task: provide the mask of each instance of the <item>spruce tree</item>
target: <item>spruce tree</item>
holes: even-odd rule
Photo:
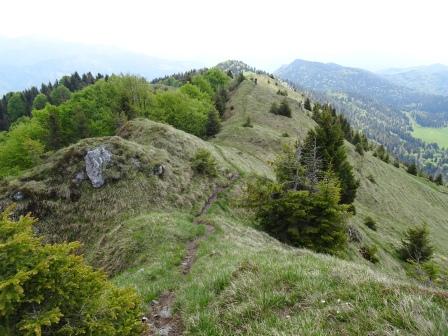
[[[341,203],[349,204],[354,201],[359,183],[354,176],[352,167],[347,160],[347,156],[344,144],[344,134],[339,124],[328,110],[325,110],[321,113],[316,115],[319,124],[314,131],[310,131],[308,135],[316,138],[316,144],[319,149],[319,153],[323,163],[323,171],[332,170],[340,180],[342,192],[341,199]]]
[[[406,261],[413,261],[418,263],[426,261],[432,258],[433,252],[433,248],[430,243],[429,236],[429,228],[425,225],[417,227],[408,229],[402,242],[402,246],[399,250],[400,257]]]
[[[61,148],[63,144],[61,128],[59,117],[57,111],[53,110],[49,112],[48,121],[48,147],[53,150],[55,150]]]
[[[312,110],[311,105],[310,99],[308,98],[306,98],[304,104],[304,108],[309,111],[311,111]]]
[[[443,178],[442,174],[438,174],[434,179],[434,182],[439,185],[443,185]]]
[[[417,167],[415,163],[412,163],[408,166],[407,171],[408,173],[413,175],[417,175]]]
[[[208,114],[208,119],[206,125],[206,135],[209,137],[216,135],[220,130],[221,128],[220,119],[219,115],[215,109],[211,109]]]

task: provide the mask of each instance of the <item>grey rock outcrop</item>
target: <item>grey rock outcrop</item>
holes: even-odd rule
[[[105,148],[104,146],[100,146],[91,150],[89,150],[85,156],[85,161],[86,171],[87,175],[91,182],[93,187],[99,188],[104,185],[105,181],[103,174],[103,170],[112,159],[112,153]]]

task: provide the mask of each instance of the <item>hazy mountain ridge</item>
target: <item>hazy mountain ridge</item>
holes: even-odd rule
[[[448,96],[448,66],[441,64],[433,64],[433,65],[399,69],[388,69],[377,73],[382,76],[382,77],[398,85],[404,86],[414,90],[429,94],[441,95]]]
[[[278,76],[297,83],[306,88],[319,91],[339,91],[353,94],[360,95],[374,99],[381,103],[397,109],[413,109],[431,113],[439,113],[448,112],[448,98],[446,97],[425,94],[409,88],[397,85],[382,77],[366,70],[342,66],[332,63],[327,63],[311,62],[297,59],[290,64],[281,67],[275,72]]]
[[[0,38],[0,84],[0,94],[12,91],[19,91],[44,82],[53,81],[63,76],[74,72],[85,73],[89,72],[106,74],[119,73],[128,73],[141,75],[149,79],[162,76],[176,72],[182,72],[197,65],[192,62],[181,62],[161,59],[110,47],[93,46],[73,43],[45,41],[25,38],[15,39]]]

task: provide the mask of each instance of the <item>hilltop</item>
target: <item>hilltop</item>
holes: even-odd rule
[[[448,292],[432,283],[422,284],[409,276],[406,263],[400,262],[395,253],[406,228],[427,222],[436,251],[435,261],[443,267],[448,265],[448,249],[445,243],[448,239],[448,194],[446,188],[407,173],[404,168],[385,163],[370,152],[360,155],[350,143],[345,145],[360,186],[355,202],[356,214],[349,221],[349,227],[357,232],[357,241],[351,241],[343,259],[285,245],[257,229],[251,213],[239,205],[246,183],[252,174],[274,178],[272,162],[285,144],[304,139],[307,131],[317,126],[309,111],[304,109],[305,93],[294,90],[267,75],[245,72],[246,78],[230,93],[223,112],[221,129],[214,137],[204,139],[159,122],[138,118],[125,122],[115,135],[83,139],[67,147],[48,153],[44,161],[17,177],[4,179],[0,187],[1,206],[17,201],[17,213],[32,212],[41,219],[37,231],[51,241],[80,240],[84,245],[83,251],[90,263],[107,271],[117,285],[135,287],[142,297],[145,314],[160,334],[223,335],[312,335],[371,334],[444,335],[447,331]],[[88,151],[102,146],[110,151],[113,157],[104,172],[106,184],[100,188],[94,188],[86,177],[75,180],[85,164],[84,158]],[[191,163],[198,149],[207,149],[216,160],[218,169],[215,176],[202,175],[194,171]],[[376,244],[380,262],[373,264],[364,259],[359,251],[362,244]],[[273,102],[279,103],[285,99],[289,103],[292,118],[272,114],[268,111]],[[367,216],[373,217],[378,225],[376,232],[363,225]],[[243,127],[249,117],[252,127]]]

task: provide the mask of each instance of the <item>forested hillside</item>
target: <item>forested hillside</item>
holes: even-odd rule
[[[0,210],[8,209],[0,223],[2,245],[15,247],[6,250],[7,259],[0,256],[0,288],[8,288],[8,305],[0,306],[0,331],[7,335],[45,334],[152,335],[321,335],[367,334],[444,335],[448,332],[448,280],[447,276],[448,188],[415,175],[353,128],[334,106],[323,104],[263,73],[250,71],[240,63],[226,62],[220,68],[203,69],[161,78],[150,84],[142,78],[130,76],[110,76],[76,91],[64,102],[33,109],[29,117],[19,119],[0,139]],[[66,247],[62,242],[81,241],[85,262],[108,273],[95,273],[73,254],[76,245]],[[74,280],[59,288],[53,279],[50,286],[30,286],[64,275]],[[81,287],[78,299],[72,285],[82,276],[86,286],[91,284],[92,300],[88,301],[88,288]],[[24,257],[33,246],[38,252],[28,263]],[[20,255],[20,267],[10,268],[15,256]],[[31,231],[31,221],[26,212],[39,219]],[[26,234],[14,234],[23,225]],[[86,315],[79,319],[76,310]]]
[[[287,66],[283,66],[277,71],[277,75],[298,88],[310,90],[315,99],[332,104],[348,118],[355,128],[363,131],[372,139],[385,146],[391,152],[405,162],[410,163],[418,163],[424,172],[432,176],[442,173],[447,179],[448,169],[448,152],[441,146],[435,143],[426,143],[412,134],[413,128],[413,119],[422,126],[441,127],[445,125],[448,114],[448,97],[427,94],[402,86],[397,85],[377,75],[364,70],[344,67],[334,64],[327,64],[297,60]]]
[[[379,72],[379,74],[388,80],[398,85],[405,86],[415,90],[429,94],[448,96],[448,66],[440,64],[432,64],[434,65],[400,69],[389,69]]]

